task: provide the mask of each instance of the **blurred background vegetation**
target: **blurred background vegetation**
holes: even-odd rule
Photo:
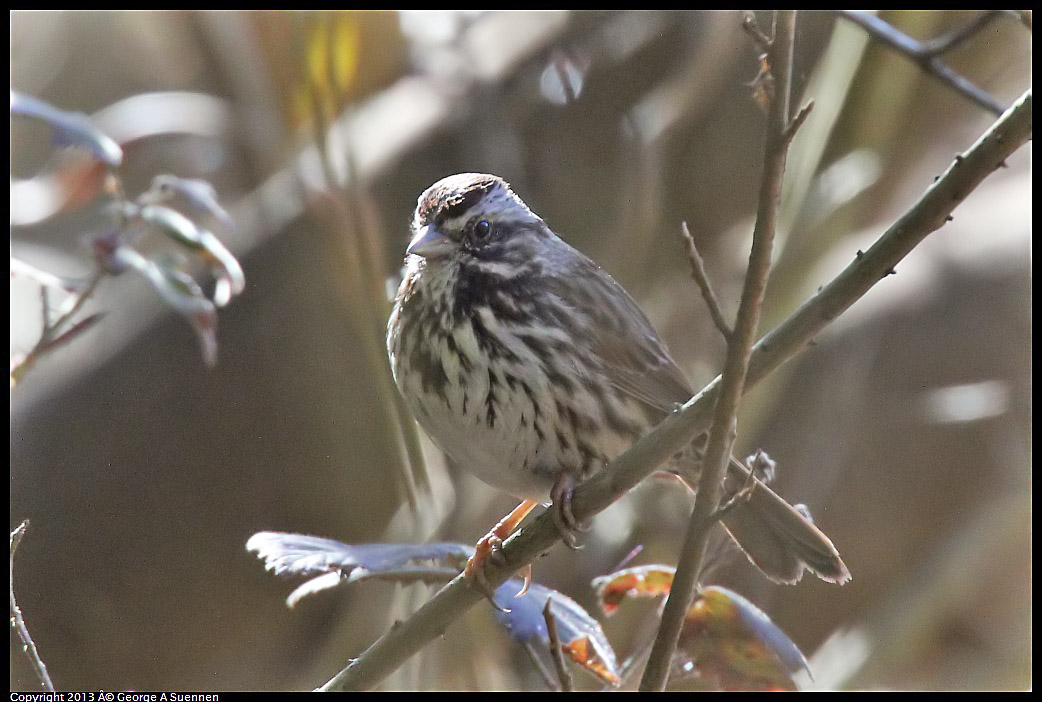
[[[159,172],[210,180],[238,225],[226,242],[243,264],[248,287],[219,317],[217,367],[206,369],[191,331],[136,280],[106,280],[93,304],[110,312],[96,328],[38,365],[11,393],[11,524],[33,520],[18,553],[15,587],[30,629],[59,689],[311,689],[327,679],[434,590],[371,581],[309,598],[290,611],[283,602],[293,584],[271,578],[243,545],[254,531],[281,530],[326,536],[350,543],[444,540],[472,543],[514,504],[446,463],[396,408],[382,345],[388,293],[396,287],[414,199],[428,185],[451,172],[480,171],[500,174],[554,230],[599,262],[636,296],[698,388],[717,374],[724,347],[689,276],[679,222],[688,222],[728,315],[736,309],[760,174],[763,114],[751,93],[758,57],[735,12],[12,12],[12,88],[87,115],[124,147],[123,183],[134,196]],[[808,505],[854,574],[842,589],[808,578],[797,587],[774,587],[723,545],[707,581],[728,585],[761,606],[810,658],[816,687],[1019,689],[1030,688],[1030,152],[1025,148],[956,210],[955,216],[809,349],[747,398],[738,427],[741,450],[766,449],[779,463],[778,492]],[[795,90],[817,104],[792,148],[764,329],[772,327],[866,246],[996,117],[830,13],[803,12],[798,21]],[[674,563],[691,500],[672,483],[651,481],[598,517],[580,553],[559,547],[535,565],[535,578],[594,609],[590,582],[642,545],[633,563]],[[384,683],[398,689],[540,689],[543,681],[482,605]],[[89,243],[107,216],[97,203],[50,213],[17,190],[45,165],[51,146],[31,126],[12,122],[12,253],[52,273],[83,277],[90,268]],[[1002,14],[944,59],[1006,106],[1030,84],[1031,24]],[[39,332],[39,290],[12,277],[11,352],[26,352]],[[975,12],[888,12],[881,17],[916,39],[932,39],[965,24]],[[654,603],[607,619],[604,629],[622,657],[654,630]],[[12,634],[11,689],[36,689],[36,680]]]

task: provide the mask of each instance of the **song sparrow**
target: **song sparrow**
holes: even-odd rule
[[[406,252],[406,271],[389,318],[387,342],[395,382],[421,425],[444,452],[478,478],[525,501],[479,544],[479,561],[499,538],[504,538],[536,503],[552,497],[555,518],[565,533],[576,527],[568,505],[572,483],[601,468],[693,394],[688,382],[636,302],[607,272],[554,234],[498,176],[468,173],[443,178],[420,195],[412,224],[414,236]],[[724,525],[753,563],[774,581],[792,583],[808,568],[826,581],[843,582],[850,576],[831,542],[808,519],[760,483],[724,517]],[[692,449],[670,466],[692,486],[698,475],[698,452]],[[732,458],[732,495],[748,472]],[[467,571],[481,580],[483,561]]]

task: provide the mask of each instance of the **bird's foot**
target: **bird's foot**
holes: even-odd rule
[[[464,577],[471,581],[471,586],[486,597],[495,608],[503,610],[494,600],[495,589],[486,576],[485,567],[489,561],[498,567],[505,565],[502,552],[503,540],[509,536],[538,503],[527,499],[500,521],[484,536],[476,543],[474,555],[468,560],[464,572]],[[531,565],[527,564],[521,571],[524,579],[523,587],[514,597],[521,597],[528,591],[531,581]]]

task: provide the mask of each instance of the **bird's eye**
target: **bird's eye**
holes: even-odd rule
[[[488,237],[492,230],[492,225],[486,220],[479,220],[474,227],[474,234],[477,239],[484,239]]]

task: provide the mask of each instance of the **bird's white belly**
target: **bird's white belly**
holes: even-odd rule
[[[409,372],[399,356],[393,355],[395,378],[415,417],[435,443],[463,468],[491,486],[523,499],[546,500],[555,479],[565,470],[578,477],[589,471],[590,451],[600,455],[597,464],[613,458],[632,443],[633,437],[623,438],[604,428],[602,409],[593,394],[576,378],[572,388],[562,389],[550,381],[532,351],[517,338],[518,329],[501,327],[488,310],[480,310],[482,323],[516,356],[512,360],[489,356],[479,345],[469,324],[457,326],[453,333],[452,350],[444,337],[436,335],[423,340],[431,357],[441,363],[446,381],[436,388],[414,370]],[[573,426],[558,411],[561,406],[593,419],[600,430],[587,428],[578,437]]]
[[[412,409],[419,422],[435,443],[463,468],[488,484],[522,499],[546,499],[553,481],[553,471],[563,469],[556,457],[549,455],[554,448],[539,436],[533,426],[537,416],[531,401],[525,394],[511,391],[502,380],[497,382],[490,400],[488,368],[473,366],[469,372],[460,377],[464,382],[449,384],[444,397],[424,392],[419,378],[408,378]],[[550,420],[546,416],[540,424]]]

